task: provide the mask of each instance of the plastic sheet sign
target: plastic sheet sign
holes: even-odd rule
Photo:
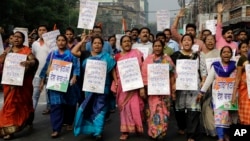
[[[50,90],[53,90],[63,92],[67,92],[67,91],[69,84],[70,76],[72,68],[72,63],[70,62],[59,60],[53,59],[51,64],[50,69],[48,80],[46,88]]]
[[[104,94],[105,83],[106,79],[107,69],[107,63],[103,61],[97,60],[92,60],[88,59],[87,62],[85,71],[84,75],[84,79],[83,86],[82,90],[85,91],[102,94]]]
[[[143,83],[140,68],[137,58],[128,58],[130,59],[125,59],[117,62],[119,75],[121,80],[122,88],[123,92],[124,92],[141,88],[144,86]]]
[[[20,86],[24,85],[23,84],[24,75],[25,71],[25,67],[21,66],[20,63],[27,60],[27,55],[20,54],[16,53],[8,53],[5,59],[4,67],[3,70],[2,79],[1,83],[4,84]]]
[[[227,78],[221,77],[217,77],[214,82],[213,84],[212,95],[215,106],[215,109],[228,110],[238,110],[238,108],[237,104],[233,105],[231,104],[232,96],[235,80],[235,78],[230,78],[232,77]]]
[[[147,69],[148,69],[147,73],[148,77],[148,95],[170,95],[170,85],[169,68],[169,64],[149,64]]]
[[[198,90],[198,62],[197,60],[183,59],[177,59],[176,67],[177,73],[176,86],[176,90]]]

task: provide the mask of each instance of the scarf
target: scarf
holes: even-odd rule
[[[213,66],[216,73],[219,77],[229,77],[232,72],[236,69],[235,63],[236,63],[235,61],[231,61],[228,63],[228,67],[227,70],[224,70],[223,65],[222,67],[221,62],[217,61],[213,63],[212,62],[212,66]]]

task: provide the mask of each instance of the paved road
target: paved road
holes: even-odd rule
[[[36,114],[34,122],[34,126],[32,130],[26,129],[15,135],[15,139],[12,140],[17,141],[48,141],[52,140],[57,141],[92,141],[96,140],[94,139],[90,136],[86,136],[82,135],[77,137],[74,136],[72,132],[64,130],[63,130],[61,135],[60,137],[56,139],[52,139],[50,138],[51,128],[49,119],[49,115],[43,115],[41,114],[43,109],[45,109],[45,97],[46,96],[42,95],[41,96],[38,107],[36,111]],[[120,132],[119,131],[119,117],[118,112],[115,113],[111,115],[111,120],[106,123],[104,131],[104,141],[119,141]],[[171,116],[167,136],[165,140],[168,141],[186,141],[185,136],[183,135],[179,135],[175,132],[177,132],[177,128],[176,123],[173,116],[172,118]],[[129,136],[129,137],[128,141],[151,141],[145,133],[144,135],[140,136],[133,135]],[[202,137],[201,140],[204,141],[216,141],[216,139],[214,139],[207,137]],[[2,106],[3,96],[2,98],[2,93],[0,93],[0,107]]]

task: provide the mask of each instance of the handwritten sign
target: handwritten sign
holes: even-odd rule
[[[169,95],[170,93],[170,87],[169,70],[169,64],[149,64],[147,70],[148,68],[148,95]]]
[[[245,66],[246,76],[247,87],[248,93],[248,97],[250,100],[250,64],[246,64]]]
[[[25,71],[25,67],[21,66],[20,63],[27,60],[27,55],[20,54],[16,53],[8,53],[5,60],[4,64],[2,80],[1,83],[4,84],[20,86],[24,85],[23,84],[23,80]]]
[[[214,82],[213,84],[212,95],[215,106],[215,109],[228,110],[237,110],[238,108],[238,106],[237,105],[233,105],[231,104],[232,96],[235,80],[235,78],[229,78],[217,77]]]
[[[106,79],[107,67],[107,63],[103,61],[97,60],[92,60],[88,59],[87,61],[84,78],[83,86],[82,90],[85,91],[102,94],[104,94],[105,83]]]
[[[181,59],[177,59],[177,67],[176,65],[177,73],[176,86],[176,90],[198,90],[198,62],[197,60]]]
[[[96,1],[84,0],[80,0],[80,7],[78,23],[78,28],[88,29],[92,30],[95,22],[98,6],[98,3],[100,2]]]
[[[166,28],[170,28],[170,11],[168,10],[160,10],[156,12],[157,26],[157,31],[162,31]]]
[[[24,44],[25,46],[29,46],[28,39],[28,28],[16,27],[15,29],[14,27],[14,31],[13,29],[14,33],[18,31],[23,33],[25,35],[25,39]]]
[[[211,68],[212,63],[218,61],[222,60],[221,59],[220,57],[215,57],[217,58],[208,58],[205,60],[206,64],[207,71],[208,73]]]
[[[117,62],[118,67],[118,71],[120,76],[123,92],[124,92],[141,88],[144,86],[143,83],[140,68],[137,58],[132,58],[123,60]]]
[[[68,87],[69,83],[70,76],[72,67],[72,64],[73,63],[60,60],[53,59],[51,65],[48,80],[46,88],[50,90],[53,90],[63,92],[67,92]]]
[[[42,37],[47,47],[49,47],[50,50],[53,50],[57,49],[56,40],[56,38],[59,34],[60,36],[60,31],[59,30],[55,30],[53,31],[52,31],[42,34]]]
[[[216,28],[217,20],[207,20],[205,24],[206,29],[209,29],[212,33],[212,35],[215,35],[216,31]]]
[[[4,50],[4,47],[2,37],[0,33],[0,54],[3,54]]]

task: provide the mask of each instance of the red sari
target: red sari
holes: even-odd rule
[[[26,124],[30,116],[30,114],[34,112],[32,101],[33,88],[32,81],[35,73],[30,71],[31,70],[27,70],[25,73],[23,82],[23,86],[21,86],[3,85],[4,100],[4,104],[2,109],[0,112],[0,136],[5,136],[20,131]],[[24,47],[16,53],[28,55],[31,54],[31,50],[27,47]]]

